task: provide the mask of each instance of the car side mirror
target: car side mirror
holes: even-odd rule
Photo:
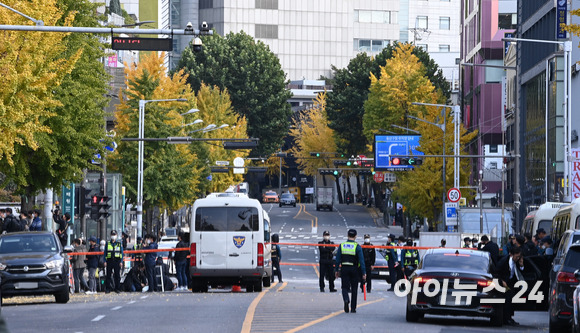
[[[64,252],[66,253],[70,253],[74,252],[74,247],[72,246],[65,246],[64,248]]]
[[[580,269],[579,269],[575,271],[574,274],[575,278],[578,280],[580,280]]]

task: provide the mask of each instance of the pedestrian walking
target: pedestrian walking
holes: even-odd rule
[[[87,255],[87,261],[86,265],[89,273],[88,290],[85,294],[96,294],[97,290],[96,274],[99,267],[99,260],[102,255]],[[93,236],[89,238],[89,246],[88,253],[95,252],[100,252],[99,247],[97,243],[97,239]]]
[[[187,259],[188,251],[175,251],[174,256],[174,262],[175,262],[177,278],[178,282],[178,286],[176,290],[182,290],[184,291],[188,289],[187,272]],[[189,247],[188,240],[185,239],[185,235],[182,231],[178,235],[178,242],[175,248],[181,249]]]
[[[325,277],[329,282],[329,288],[330,292],[336,292],[335,285],[335,278],[333,258],[333,253],[336,248],[328,246],[318,246],[320,255],[319,260],[320,273],[319,280],[320,291],[324,293],[325,283]],[[329,231],[323,231],[323,240],[318,242],[318,244],[325,245],[334,244],[334,242],[330,241],[330,235]]]
[[[80,255],[73,255],[70,260],[72,263],[75,293],[78,293],[82,291],[87,291],[90,289],[84,277],[84,273],[86,266],[85,261],[86,257],[85,253]],[[87,252],[86,247],[82,243],[81,239],[78,238],[74,240],[74,253],[82,253]]]
[[[277,234],[273,234],[272,237],[271,256],[273,272],[271,278],[271,282],[274,282],[274,274],[276,274],[278,278],[278,282],[282,284],[282,275],[280,267],[281,256],[281,252],[279,244],[278,246],[279,240],[279,235]]]
[[[355,241],[357,233],[356,229],[350,229],[347,234],[348,240],[339,246],[336,256],[336,278],[341,277],[341,285],[344,304],[344,311],[347,312],[356,313],[358,288],[360,272],[365,272],[362,275],[362,281],[366,280],[366,270],[362,249]],[[351,292],[350,301],[349,298],[349,292]]]
[[[33,216],[34,216],[29,228],[30,231],[42,231],[42,221],[40,217],[41,212],[39,211],[41,210],[34,210],[33,212]]]
[[[104,253],[105,259],[106,275],[107,279],[106,281],[105,292],[108,293],[113,290],[119,294],[121,290],[120,273],[123,266],[123,250],[122,243],[118,240],[118,236],[116,230],[112,230],[110,240],[106,244]]]
[[[363,273],[369,278],[366,281],[366,290],[370,294],[372,285],[371,275],[372,267],[375,263],[376,259],[376,255],[375,248],[362,248],[364,260],[366,270]],[[371,240],[369,234],[364,234],[364,246],[372,246]],[[361,292],[365,293],[364,292],[365,282],[364,279],[361,283]]]
[[[518,326],[519,324],[513,319],[514,311],[512,300],[518,289],[514,285],[519,281],[525,281],[522,273],[524,268],[523,259],[524,258],[521,247],[513,247],[511,250],[510,255],[501,259],[498,263],[496,273],[502,286],[506,288],[505,297],[505,302],[503,308],[503,321],[505,325]]]
[[[157,252],[150,252],[145,254],[144,260],[149,289],[148,291],[151,292],[157,291],[157,281],[155,275],[155,269]],[[158,245],[156,242],[156,236],[150,234],[145,237],[146,239],[146,246],[142,248],[145,250],[158,249]]]

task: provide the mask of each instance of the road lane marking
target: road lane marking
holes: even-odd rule
[[[312,268],[313,267],[318,278],[320,278],[320,274],[318,269],[317,266],[318,265],[312,264]]]
[[[137,302],[135,301],[131,301],[126,304],[132,304]]]
[[[95,322],[99,321],[105,317],[105,315],[100,315],[92,319],[93,322]]]
[[[277,292],[280,292],[281,291],[287,286],[288,282],[283,282],[283,284],[279,287],[281,288],[278,288]]]
[[[337,311],[325,316],[307,323],[290,330],[286,331],[286,333],[294,333],[302,330],[309,327],[332,318],[341,314],[345,312],[342,309],[341,311]],[[380,299],[363,303],[358,305],[358,308],[368,305],[376,303],[384,300],[384,298]]]
[[[142,296],[139,298],[144,299],[145,299],[149,296]]]
[[[117,306],[113,308],[112,307],[111,311],[115,311],[118,310],[122,308],[122,306]]]
[[[271,288],[263,291],[259,293],[259,294],[252,302],[248,308],[244,322],[242,328],[241,333],[250,333],[251,331],[252,322],[254,317],[256,308],[257,306],[260,301],[264,296]]]

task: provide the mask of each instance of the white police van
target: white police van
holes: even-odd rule
[[[270,230],[270,219],[258,200],[249,198],[245,193],[212,193],[205,198],[196,200],[191,213],[192,228],[190,234],[190,272],[193,292],[206,292],[211,284],[213,289],[219,285],[239,284],[246,287],[247,292],[262,291],[262,286],[269,287],[272,272],[271,259]]]

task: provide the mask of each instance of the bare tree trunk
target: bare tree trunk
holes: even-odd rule
[[[25,194],[21,196],[21,212],[27,212],[33,209],[34,203],[34,197],[31,193],[30,187],[25,188]],[[17,216],[16,212],[13,212],[14,215]]]

